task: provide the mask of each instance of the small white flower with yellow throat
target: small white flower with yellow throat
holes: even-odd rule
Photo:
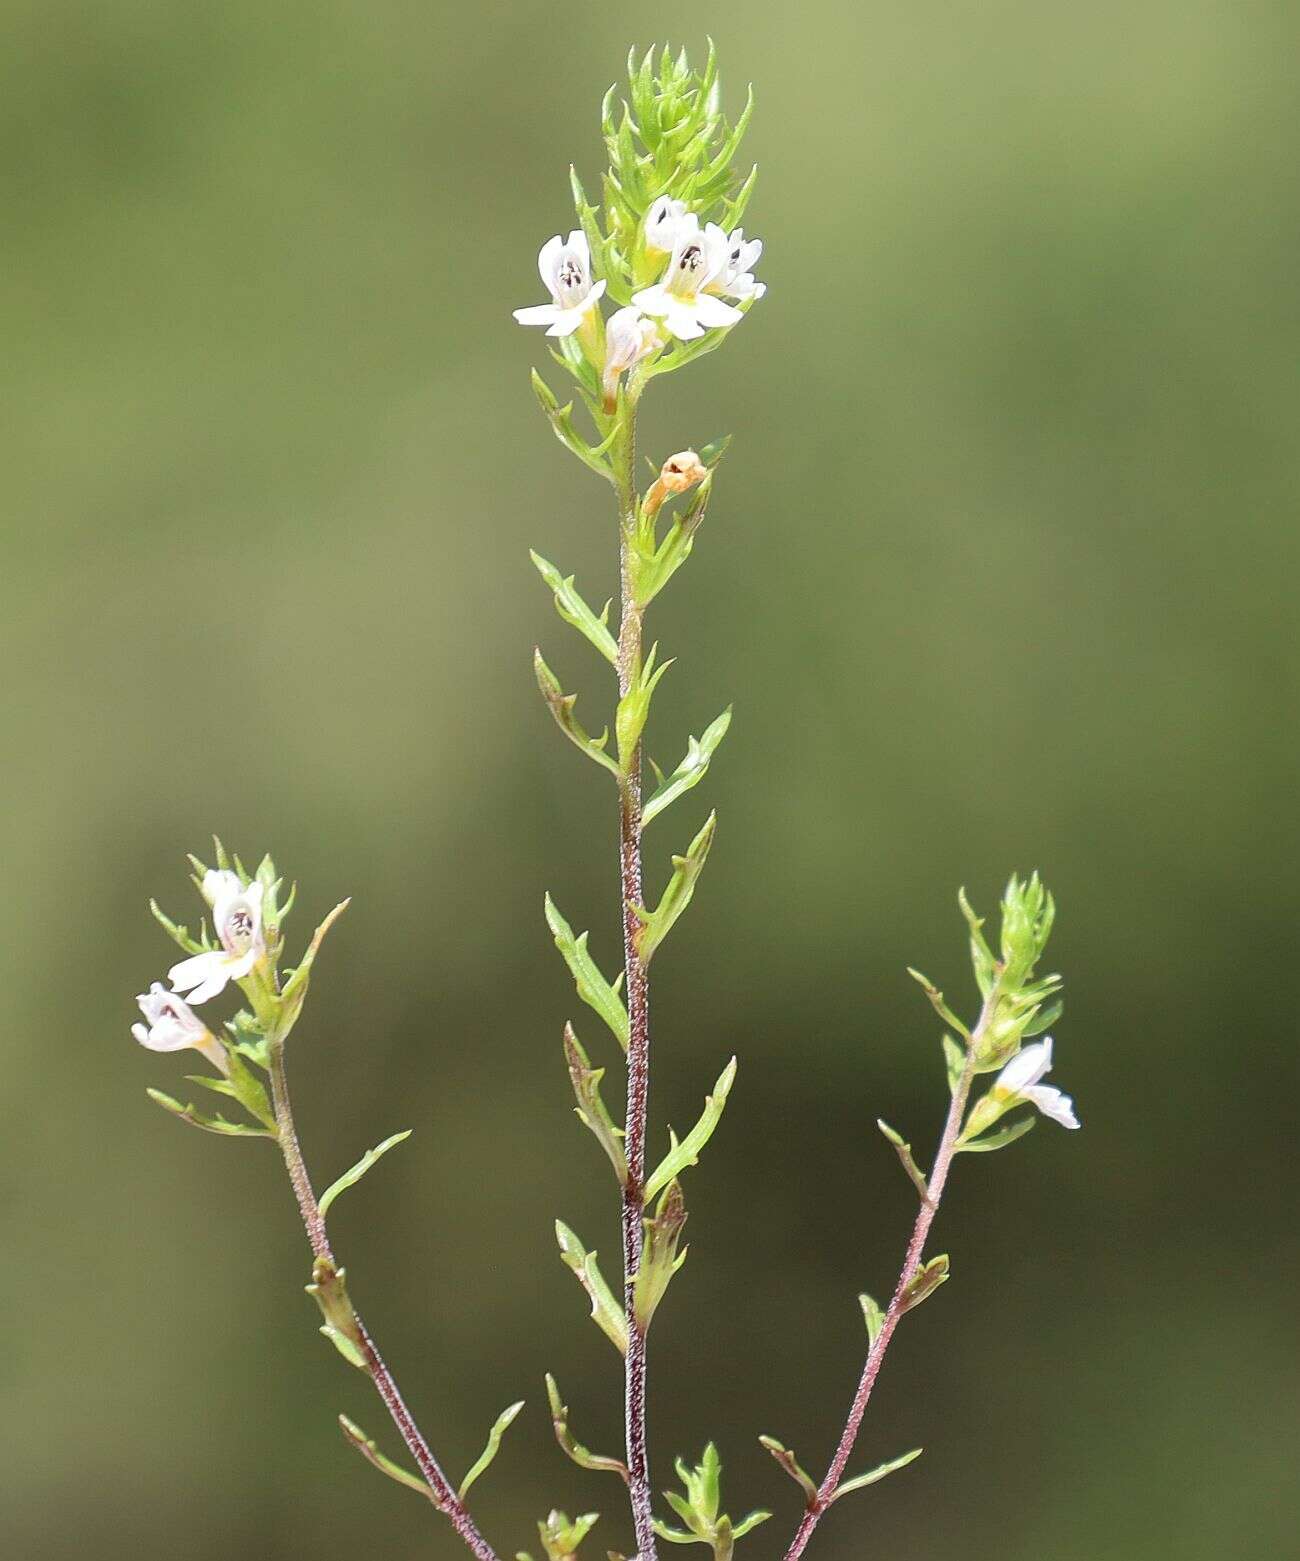
[[[701,230],[695,217],[687,214],[680,223],[666,274],[661,283],[633,294],[633,304],[648,315],[663,319],[667,331],[679,340],[687,341],[701,337],[707,329],[730,327],[743,318],[741,311],[721,300],[709,287],[724,274],[729,254],[727,235],[714,223]]]
[[[547,336],[566,337],[578,331],[596,307],[606,288],[605,280],[593,283],[589,242],[580,229],[569,232],[567,241],[555,234],[539,251],[538,264],[541,280],[551,295],[552,303],[513,310],[513,316],[520,325],[547,325]]]
[[[214,924],[222,947],[195,955],[174,965],[167,974],[176,992],[188,993],[190,1003],[200,1004],[219,994],[230,981],[246,977],[265,952],[262,918],[263,884],[256,879],[244,887],[237,875],[229,871],[210,870],[204,877],[203,892],[212,907]]]
[[[159,1052],[171,1052],[193,1047],[225,1073],[229,1071],[224,1050],[183,998],[154,981],[148,993],[138,995],[136,1000],[148,1024],[137,1023],[132,1026],[132,1034],[143,1047]]]

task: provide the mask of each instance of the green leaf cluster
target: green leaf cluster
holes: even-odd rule
[[[711,1547],[715,1561],[730,1561],[735,1542],[771,1516],[767,1510],[753,1511],[736,1524],[721,1510],[720,1483],[721,1465],[716,1446],[710,1442],[704,1450],[700,1463],[692,1469],[679,1457],[675,1462],[676,1472],[684,1487],[684,1495],[674,1491],[664,1491],[664,1498],[685,1527],[679,1529],[656,1519],[654,1525],[656,1534],[666,1541],[677,1544],[699,1543]]]

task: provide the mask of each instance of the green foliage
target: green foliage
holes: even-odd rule
[[[687,791],[695,786],[704,778],[713,755],[728,730],[732,716],[732,709],[729,705],[705,730],[700,739],[689,736],[686,756],[674,771],[660,783],[643,805],[642,822],[643,828]]]
[[[871,1296],[864,1292],[858,1297],[868,1335],[869,1347],[873,1347],[884,1325],[885,1313]]]
[[[947,1255],[939,1255],[922,1264],[908,1282],[902,1294],[900,1312],[907,1312],[920,1305],[949,1279],[949,1259]]]
[[[539,649],[534,650],[534,668],[538,686],[557,724],[569,739],[588,757],[617,776],[621,773],[619,765],[604,750],[608,737],[608,728],[596,739],[591,738],[575,717],[574,711],[577,695],[564,695],[558,680],[545,662]]]
[[[524,1406],[524,1401],[517,1401],[506,1408],[493,1424],[483,1451],[465,1475],[457,1491],[458,1499],[463,1501],[475,1481],[491,1466],[499,1451],[504,1433],[512,1423]]]
[[[274,1138],[275,1132],[268,1129],[230,1121],[220,1116],[209,1117],[201,1113],[192,1105],[183,1105],[172,1097],[154,1088],[147,1088],[146,1093],[151,1100],[167,1111],[188,1124],[222,1136],[236,1136]]]
[[[571,927],[561,914],[548,893],[545,899],[545,914],[556,944],[573,976],[578,996],[601,1016],[626,1052],[628,1043],[629,1022],[626,1009],[616,990],[603,976],[587,948],[589,934],[585,932],[575,938]]]
[[[642,1333],[646,1332],[672,1278],[684,1263],[688,1249],[677,1250],[687,1217],[680,1183],[673,1179],[664,1189],[652,1218],[643,1221],[644,1236],[641,1257],[634,1288],[634,1313],[636,1326]]]
[[[566,1024],[564,1034],[564,1052],[577,1103],[575,1112],[581,1122],[592,1132],[609,1158],[620,1184],[625,1184],[628,1176],[627,1160],[622,1143],[626,1133],[615,1125],[600,1095],[600,1085],[606,1070],[592,1068],[588,1057],[571,1025]]]
[[[588,1513],[571,1521],[563,1511],[551,1510],[546,1519],[538,1521],[538,1529],[544,1552],[549,1561],[569,1561],[576,1553],[583,1540],[598,1519],[599,1513]],[[526,1552],[519,1552],[517,1561],[531,1561]]]
[[[319,1208],[322,1215],[326,1214],[339,1194],[357,1183],[384,1154],[410,1137],[412,1130],[406,1130],[391,1136],[365,1153],[361,1159],[326,1189],[319,1199]]]
[[[636,949],[643,966],[648,966],[654,953],[688,906],[693,896],[696,883],[703,869],[716,830],[716,813],[711,813],[683,856],[673,855],[673,872],[656,909],[652,913],[641,906],[632,907],[641,924],[634,936]]]
[[[371,1439],[346,1415],[340,1414],[338,1420],[341,1429],[348,1442],[374,1467],[396,1482],[432,1501],[433,1493],[422,1478],[397,1464],[380,1451],[375,1441]]]
[[[329,1258],[318,1255],[313,1266],[312,1281],[305,1290],[317,1303],[325,1320],[320,1332],[332,1342],[346,1361],[364,1371],[369,1369],[362,1347],[362,1333],[346,1289],[346,1270],[335,1266]]]
[[[931,1200],[925,1176],[915,1162],[910,1145],[891,1127],[881,1119],[877,1119],[877,1126],[886,1139],[894,1146],[901,1164],[915,1187],[923,1203],[929,1204]]]
[[[634,758],[649,712],[654,693],[664,674],[673,663],[672,659],[656,666],[657,646],[652,646],[643,664],[635,668],[629,687],[618,703],[615,722],[620,771],[624,774],[630,773]]]
[[[595,473],[612,482],[616,480],[608,455],[619,432],[616,427],[593,446],[574,430],[572,419],[573,406],[572,401],[562,406],[535,368],[532,374],[532,385],[538,400],[558,440]],[[559,361],[581,380],[582,376],[577,365],[562,357]]]
[[[591,1301],[591,1317],[620,1352],[626,1356],[628,1345],[628,1321],[622,1306],[615,1298],[599,1269],[594,1251],[588,1252],[574,1232],[558,1219],[555,1228],[561,1259],[576,1276]]]
[[[818,1487],[811,1477],[798,1462],[792,1449],[786,1447],[774,1438],[763,1434],[759,1439],[761,1445],[771,1454],[778,1464],[802,1489],[808,1502],[816,1501]]]
[[[530,551],[530,557],[547,585],[552,589],[558,615],[585,636],[611,665],[616,665],[618,657],[617,644],[607,625],[611,602],[607,601],[600,615],[596,615],[576,590],[574,576],[562,577],[557,569],[535,551]]]
[[[680,1143],[670,1129],[670,1151],[647,1180],[644,1191],[646,1202],[650,1201],[686,1168],[698,1164],[698,1155],[708,1142],[720,1120],[737,1073],[737,1060],[733,1055],[716,1082],[712,1093],[706,1097],[704,1110],[692,1129]]]
[[[1061,1013],[1061,1003],[1049,1002],[1061,988],[1061,978],[1054,974],[1035,979],[1035,970],[1047,943],[1055,917],[1055,903],[1035,871],[1026,881],[1013,874],[1003,895],[999,957],[994,956],[983,933],[983,920],[975,914],[962,890],[958,900],[969,927],[972,963],[984,1006],[973,1043],[974,1066],[978,1073],[997,1071],[1019,1050],[1023,1040],[1046,1029]]]
[[[563,1403],[554,1377],[548,1373],[545,1378],[554,1432],[559,1446],[574,1463],[589,1471],[615,1473],[626,1483],[630,1483],[630,1476],[626,1464],[620,1459],[594,1454],[575,1440],[569,1430],[567,1406]]]
[[[649,605],[691,555],[696,534],[703,522],[712,492],[713,475],[711,470],[696,487],[684,511],[673,516],[668,530],[660,541],[658,533],[659,514],[648,515],[643,512],[635,534],[632,556],[632,579],[634,599],[643,608]],[[714,333],[716,339],[720,344],[722,334]]]
[[[706,1447],[699,1465],[690,1469],[680,1457],[675,1462],[676,1471],[685,1489],[684,1495],[671,1491],[664,1492],[665,1499],[685,1526],[681,1530],[656,1520],[654,1526],[656,1534],[669,1542],[679,1544],[701,1543],[713,1548],[714,1561],[730,1561],[735,1542],[772,1515],[766,1510],[753,1511],[735,1525],[721,1510],[720,1484],[721,1466],[716,1446],[710,1442]]]
[[[642,223],[650,206],[660,195],[682,200],[704,222],[715,220],[728,231],[740,221],[754,183],[753,170],[742,185],[732,166],[753,110],[752,90],[734,127],[723,116],[716,55],[711,44],[703,73],[692,69],[683,52],[675,56],[665,47],[656,59],[652,48],[638,60],[634,49],[629,56],[626,91],[621,103],[613,86],[602,104],[602,125],[609,166],[604,182],[604,232],[596,226],[596,213],[574,175],[575,208],[591,243],[596,273],[607,280],[611,297],[627,304],[633,290],[657,279],[655,258],[647,253]]]
[[[829,1499],[832,1503],[842,1496],[874,1484],[911,1463],[922,1454],[923,1448],[916,1448],[896,1458],[880,1465],[865,1474],[851,1478],[841,1483]]]

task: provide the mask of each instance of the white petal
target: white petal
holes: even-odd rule
[[[591,267],[590,250],[588,240],[584,231],[580,229],[571,231],[568,235],[567,248],[580,256],[585,271],[590,275]]]
[[[189,1001],[193,1004],[201,1004],[218,995],[223,991],[229,978],[229,971],[224,967],[214,970],[202,984],[189,993]]]
[[[202,891],[210,906],[215,904],[218,900],[238,894],[243,890],[238,875],[231,871],[219,869],[210,869],[205,873],[202,885]]]
[[[580,329],[586,314],[586,309],[580,308],[555,311],[554,322],[545,334],[549,337],[561,338],[570,336]]]
[[[665,325],[669,332],[678,339],[683,341],[697,339],[705,334],[704,329],[699,323],[693,308],[679,304],[677,300],[671,298],[665,319]]]
[[[672,307],[671,296],[663,284],[659,284],[633,294],[633,303],[644,313],[658,317],[665,316]]]
[[[1029,1086],[1036,1085],[1050,1069],[1052,1064],[1052,1037],[1047,1037],[1042,1041],[1029,1045],[1016,1055],[1002,1070],[995,1083],[995,1089],[1011,1094],[1023,1094]]]
[[[215,968],[225,965],[226,956],[223,952],[214,950],[198,954],[180,962],[169,969],[168,978],[175,990],[183,993],[207,980]]]
[[[601,279],[593,285],[584,302],[583,309],[590,309],[604,295],[607,287],[607,279]]]
[[[548,325],[554,322],[560,312],[553,304],[526,307],[513,310],[513,318],[522,325]]]
[[[1044,1085],[1033,1085],[1023,1091],[1024,1098],[1036,1106],[1041,1113],[1068,1129],[1078,1129],[1081,1125],[1074,1112],[1072,1099],[1056,1088]]]
[[[555,276],[558,262],[564,248],[562,239],[558,234],[547,240],[539,252],[538,265],[540,277],[548,292],[554,292]]]
[[[143,1046],[148,1047],[150,1044],[148,1027],[141,1023],[136,1023],[131,1026],[131,1032],[134,1038]]]
[[[694,311],[696,318],[704,327],[719,328],[733,325],[743,318],[742,312],[713,295],[701,293],[695,301]]]

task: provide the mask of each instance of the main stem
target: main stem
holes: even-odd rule
[[[639,742],[620,781],[619,845],[627,1011],[629,1020],[625,1144],[628,1172],[622,1198],[622,1236],[628,1345],[625,1361],[625,1438],[630,1500],[639,1561],[656,1561],[646,1430],[647,1337],[635,1318],[634,1291],[641,1256],[649,1070],[648,975],[636,950],[635,935],[640,924],[632,907],[643,904],[642,851],[641,748]],[[618,474],[621,609],[618,668],[620,698],[625,697],[640,671],[642,656],[642,610],[635,601],[630,572],[630,545],[637,521],[635,474],[636,399],[634,394],[623,402]]]
[[[359,1347],[366,1363],[366,1370],[425,1481],[434,1506],[446,1516],[478,1561],[499,1561],[493,1549],[483,1537],[434,1456],[403,1399],[393,1377],[361,1319],[354,1311]],[[283,1058],[283,1043],[272,1043],[270,1073],[273,1107],[281,1149],[314,1256],[338,1269],[328,1238],[325,1222],[308,1173],[294,1123]]]
[[[928,1182],[928,1198],[923,1199],[909,1241],[899,1278],[880,1330],[867,1355],[862,1372],[836,1452],[815,1497],[811,1498],[784,1561],[798,1561],[821,1517],[832,1502],[843,1476],[890,1342],[904,1310],[905,1290],[920,1266],[927,1238],[937,1213],[958,1140],[974,1076],[973,1045],[968,1049],[966,1065],[957,1083]]]

